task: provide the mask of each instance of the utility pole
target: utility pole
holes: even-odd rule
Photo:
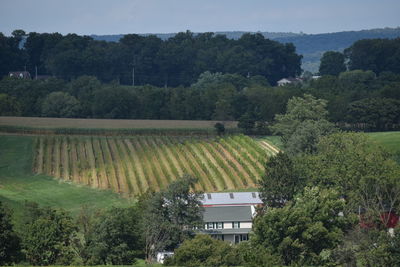
[[[135,70],[133,65],[132,70],[132,86],[135,86]]]

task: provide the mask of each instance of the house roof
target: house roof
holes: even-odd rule
[[[248,222],[252,221],[252,210],[251,206],[223,206],[221,207],[205,207],[204,209],[203,218],[204,222]]]
[[[234,229],[214,229],[210,230],[206,229],[202,230],[203,233],[210,234],[248,234],[251,230],[251,228],[238,228]]]
[[[14,72],[9,72],[9,76],[11,77],[24,78],[29,78],[31,77],[29,72],[25,71],[16,71]]]
[[[202,203],[203,207],[212,206],[227,206],[242,205],[240,206],[247,205],[254,205],[263,204],[260,198],[258,192],[234,192],[230,193],[207,193],[203,194]]]

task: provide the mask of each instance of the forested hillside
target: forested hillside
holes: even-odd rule
[[[313,34],[272,32],[258,32],[266,38],[283,43],[292,43],[295,45],[297,53],[303,55],[302,62],[302,69],[314,72],[318,71],[319,62],[322,55],[325,51],[342,51],[356,41],[363,39],[388,38],[391,39],[400,37],[400,28],[386,28],[382,29],[376,29],[356,31],[348,31],[329,33]],[[91,36],[97,40],[112,41],[117,42],[125,35],[100,35],[98,36]],[[235,31],[231,32],[216,32],[216,34],[226,35],[230,39],[238,39],[247,32],[239,31]],[[158,37],[164,40],[175,36],[175,33],[171,33],[167,34],[154,34]]]
[[[118,43],[113,42],[97,41],[90,37],[71,34],[63,36],[57,33],[45,33],[41,34],[32,32],[27,35],[22,31],[13,31],[13,37],[6,37],[0,33],[0,60],[5,63],[0,66],[0,77],[7,75],[10,71],[27,70],[32,74],[45,75],[51,75],[68,80],[84,75],[96,76],[102,82],[115,82],[128,85],[142,85],[151,84],[157,86],[187,86],[195,82],[199,75],[206,71],[228,73],[235,73],[245,76],[253,76],[260,75],[264,77],[272,84],[284,77],[300,75],[301,56],[297,55],[293,44],[282,44],[265,38],[260,34],[246,34],[237,40],[230,39],[225,36],[208,33],[195,35],[189,31],[179,33],[165,41],[153,35],[146,37],[134,34],[125,35]],[[26,37],[26,41],[21,49],[20,45],[21,40]]]

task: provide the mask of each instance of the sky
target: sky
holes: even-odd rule
[[[98,34],[157,33],[169,33],[189,30],[193,32],[242,31],[290,32],[311,34],[390,27],[400,27],[400,0],[228,0],[0,0],[0,32],[9,36],[14,29],[22,29],[28,32],[58,32],[63,34],[72,33],[83,35]]]

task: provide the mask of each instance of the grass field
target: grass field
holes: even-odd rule
[[[368,133],[368,137],[369,136],[379,144],[381,145],[389,151],[394,154],[394,156],[399,163],[400,163],[400,131],[394,131],[392,132],[380,132]]]
[[[144,129],[148,128],[153,129],[157,128],[160,129],[184,129],[189,128],[193,129],[200,128],[208,128],[213,129],[216,121],[186,120],[134,120],[112,119],[82,119],[60,118],[27,117],[8,117],[0,116],[0,126],[16,126],[38,128],[70,128],[93,129],[97,128],[102,129],[126,129],[135,128]],[[225,128],[237,128],[237,122],[235,121],[224,121]]]
[[[186,173],[200,179],[195,189],[210,192],[215,191],[238,190],[244,190],[255,187],[258,180],[264,172],[264,164],[268,157],[277,152],[267,146],[261,146],[251,138],[242,135],[208,139],[196,137],[150,136],[111,137],[97,136],[41,136],[34,138],[34,150],[35,158],[33,166],[34,173],[45,174],[71,182],[87,185],[96,188],[109,189],[127,196],[134,196],[142,194],[148,189],[157,190],[164,188],[172,181]]]
[[[25,201],[33,201],[43,206],[49,206],[62,208],[76,214],[80,209],[83,204],[91,208],[104,208],[114,206],[126,206],[131,202],[108,190],[102,190],[94,189],[84,186],[77,186],[73,184],[54,179],[46,175],[34,175],[32,172],[33,160],[34,142],[35,138],[28,136],[0,136],[0,200],[8,204],[18,212],[21,212]]]

